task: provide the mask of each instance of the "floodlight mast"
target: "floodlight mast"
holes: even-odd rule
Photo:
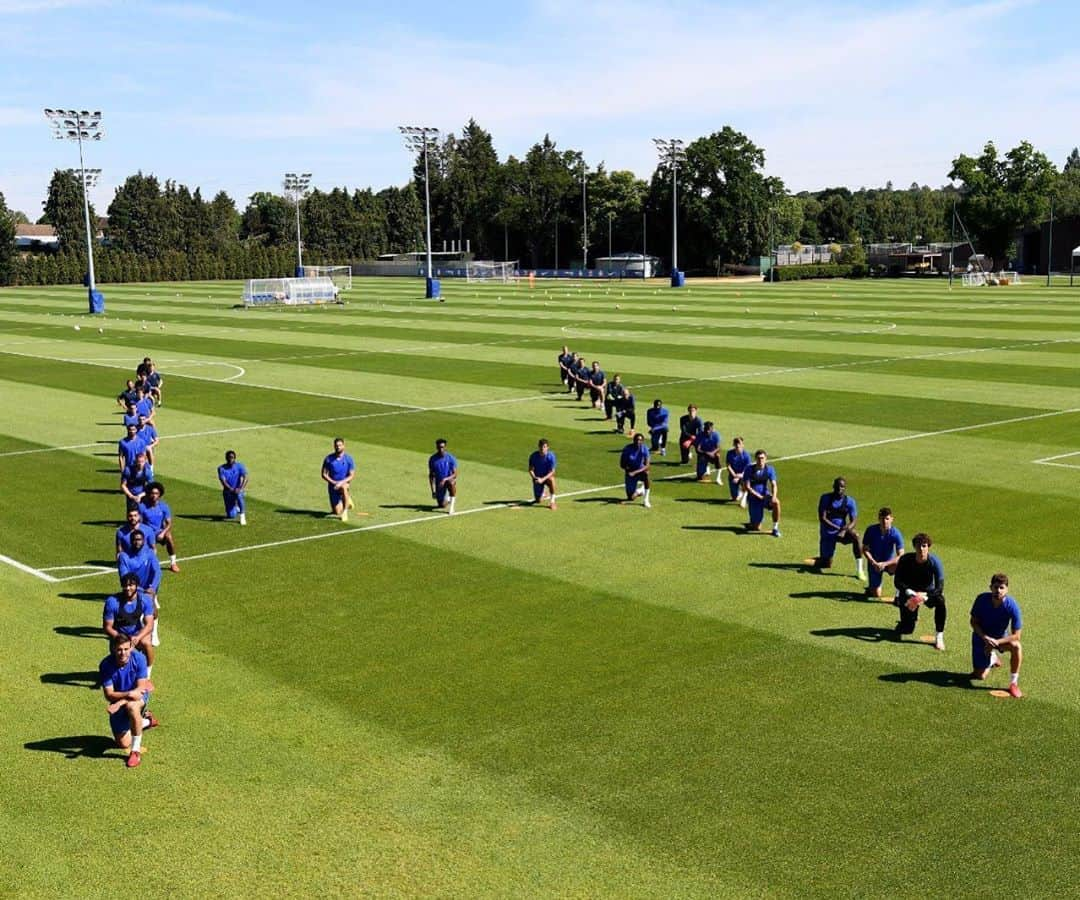
[[[298,261],[296,276],[301,277],[303,273],[302,250],[300,218],[300,203],[307,193],[309,189],[312,177],[312,173],[286,173],[284,177],[284,190],[294,201],[295,207]]]
[[[79,168],[83,199],[88,261],[87,279],[88,285],[88,296],[93,310],[93,296],[96,291],[96,285],[92,247],[93,235],[91,231],[87,188],[95,186],[101,173],[100,169],[87,170],[84,165],[83,140],[100,141],[105,134],[101,126],[102,113],[97,111],[45,108],[44,113],[52,126],[54,139],[76,141],[79,149]]]
[[[685,144],[683,140],[675,138],[670,139],[654,138],[653,141],[656,146],[661,162],[665,163],[671,168],[672,177],[672,286],[678,286],[677,235],[677,168],[679,162],[684,162],[686,158]]]
[[[439,132],[438,128],[423,126],[399,126],[399,131],[403,137],[406,148],[415,153],[422,153],[424,168],[426,235],[426,298],[432,299],[438,296],[437,282],[433,280],[431,222],[428,155],[430,147],[438,138]]]

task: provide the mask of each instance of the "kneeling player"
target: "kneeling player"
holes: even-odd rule
[[[895,629],[898,638],[913,633],[917,622],[919,607],[924,604],[935,611],[935,649],[941,651],[945,649],[943,634],[947,618],[947,610],[943,590],[945,577],[942,565],[937,556],[930,553],[932,542],[930,536],[920,532],[913,537],[914,551],[903,554],[897,562],[894,580],[896,592],[894,603],[899,609],[900,619]]]
[[[719,461],[721,436],[715,429],[713,421],[706,421],[701,432],[695,439],[695,449],[697,477],[699,481],[710,481],[710,467],[715,465],[716,471],[715,479],[717,484],[721,483],[722,474]]]
[[[1009,580],[1007,574],[999,573],[992,576],[989,592],[980,594],[976,599],[971,610],[973,679],[984,680],[992,669],[999,666],[998,652],[1010,653],[1010,683],[1008,691],[1011,696],[1018,699],[1023,696],[1018,684],[1019,671],[1022,663],[1021,631],[1022,627],[1021,611],[1015,599],[1008,594]]]
[[[121,578],[121,591],[119,595],[109,596],[104,603],[102,625],[103,630],[110,639],[125,635],[130,638],[134,647],[144,654],[147,660],[147,675],[151,676],[154,659],[154,649],[151,638],[155,617],[154,598],[140,589],[138,576],[133,573],[126,573]]]
[[[737,501],[741,507],[745,508],[747,504],[747,494],[743,482],[745,472],[752,464],[751,457],[745,449],[743,438],[737,435],[733,442],[732,448],[727,451],[725,458],[725,464],[731,501]]]
[[[332,513],[340,517],[343,522],[348,520],[348,510],[355,505],[351,497],[351,484],[356,474],[356,466],[353,457],[345,451],[345,440],[338,436],[333,443],[333,452],[324,458],[321,471],[321,477],[327,484],[328,497]]]
[[[650,461],[649,449],[645,445],[643,433],[634,434],[633,442],[625,446],[621,454],[620,465],[624,472],[624,483],[626,494],[626,502],[630,502],[640,494],[643,498],[643,507],[651,508],[650,496],[651,484],[649,475]]]
[[[651,452],[658,452],[662,456],[666,456],[666,448],[669,431],[669,411],[664,407],[661,399],[657,398],[646,414],[647,425],[651,435]]]
[[[177,561],[175,543],[172,533],[171,509],[162,499],[165,492],[164,486],[158,481],[148,483],[145,498],[138,506],[142,522],[155,530],[155,543],[163,545],[168,553],[170,571],[176,573],[180,571]]]
[[[878,524],[869,526],[863,534],[863,554],[868,563],[868,585],[865,595],[878,598],[882,597],[881,586],[885,574],[895,574],[897,561],[904,552],[904,539],[902,533],[893,524],[893,514],[891,508],[883,507],[878,512]]]
[[[531,454],[528,461],[528,470],[531,478],[535,504],[540,504],[546,490],[549,494],[549,505],[552,510],[556,510],[556,456],[550,449],[548,441],[541,438],[538,443],[538,449]]]
[[[831,567],[837,544],[852,545],[852,550],[856,563],[856,578],[864,578],[864,562],[861,542],[856,528],[857,514],[857,505],[854,498],[846,494],[846,479],[839,477],[834,480],[832,492],[820,495],[818,507],[819,525],[819,555],[814,561],[815,568],[826,569]]]
[[[224,504],[225,514],[228,519],[239,517],[240,526],[246,526],[245,492],[248,481],[248,473],[246,467],[238,461],[234,450],[228,450],[225,455],[225,463],[217,468],[218,479],[222,486],[222,495]]]
[[[435,499],[440,509],[446,509],[447,513],[453,515],[457,493],[456,482],[458,471],[455,457],[447,451],[447,442],[443,437],[435,441],[436,453],[430,456],[428,461],[429,475],[429,482],[432,498]]]
[[[100,680],[106,702],[112,734],[118,746],[129,751],[126,766],[131,769],[141,763],[143,729],[156,727],[159,723],[147,707],[153,686],[149,678],[145,656],[134,648],[130,637],[121,633],[111,640],[111,652],[99,665]]]
[[[747,493],[749,520],[745,528],[751,531],[760,531],[766,508],[771,511],[773,523],[772,536],[779,538],[781,534],[779,526],[781,509],[778,497],[778,484],[776,472],[773,466],[767,462],[767,452],[759,448],[755,453],[755,463],[745,471],[743,482]]]

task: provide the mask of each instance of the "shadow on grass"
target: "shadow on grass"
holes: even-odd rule
[[[809,633],[814,636],[833,638],[834,637],[845,637],[865,642],[871,642],[896,641],[896,635],[894,629],[872,626],[852,626],[854,627],[834,628],[813,630]]]
[[[713,531],[726,532],[738,535],[748,535],[761,534],[758,532],[749,532],[741,526],[733,525],[683,525],[682,530],[705,531]]]
[[[196,521],[215,522],[226,521],[227,517],[222,514],[178,514],[176,518]]]
[[[721,505],[729,501],[725,499],[710,497],[676,497],[674,502],[685,503],[696,503],[710,505]]]
[[[754,568],[762,568],[811,574],[816,572],[814,568],[804,563],[775,563],[751,562],[748,565]],[[750,533],[767,535],[770,533],[764,530],[759,532],[747,532]]]
[[[380,504],[379,509],[403,509],[424,512],[434,512],[439,509],[432,503],[426,504]]]
[[[629,501],[616,497],[585,497],[573,499],[575,503],[586,503],[612,505],[618,505],[629,504]]]
[[[99,566],[111,569],[115,568],[117,564],[117,560],[115,557],[110,559],[98,559],[84,560],[84,565],[89,566]]]
[[[40,676],[41,683],[86,688],[93,690],[99,687],[99,673],[95,671],[65,672],[45,673]]]
[[[990,690],[992,686],[973,683],[968,673],[949,672],[942,670],[928,670],[919,672],[906,672],[890,673],[879,676],[879,680],[885,682],[903,684],[915,682],[927,684],[938,687],[982,691]]]
[[[99,603],[103,604],[108,596],[110,596],[110,592],[85,592],[81,593],[71,592],[63,592],[58,594],[59,598],[80,600]]]
[[[77,492],[91,494],[114,495],[118,495],[122,493],[119,488],[112,489],[98,488],[79,488]]]
[[[80,638],[105,639],[105,635],[100,627],[92,626],[57,626],[52,630],[58,635],[74,637]]]
[[[842,602],[853,602],[870,603],[881,605],[880,599],[866,597],[863,591],[827,590],[818,591],[808,591],[792,593],[788,596],[794,599],[810,599],[815,598],[836,600]]]
[[[278,508],[274,510],[278,514],[294,516],[302,516],[314,519],[322,519],[330,517],[329,512],[324,510],[303,509],[295,508]]]
[[[119,759],[125,756],[116,746],[114,740],[102,735],[78,735],[72,736],[51,738],[43,740],[26,742],[23,746],[28,750],[59,753],[70,759],[74,759],[82,757],[94,759]]]
[[[82,525],[100,527],[106,526],[114,528],[120,527],[123,523],[123,520],[113,519],[107,520],[85,520],[81,522]]]

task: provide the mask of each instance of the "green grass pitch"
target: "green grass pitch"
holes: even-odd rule
[[[1064,897],[1080,884],[1080,673],[1077,614],[1080,478],[1080,292],[1028,286],[950,291],[939,281],[746,285],[444,284],[446,304],[425,303],[417,280],[358,280],[346,307],[239,310],[239,283],[106,286],[108,316],[91,320],[79,288],[0,290],[0,567],[5,663],[0,672],[0,895],[113,896],[121,876],[149,895],[733,896]],[[143,766],[128,772],[110,742],[95,670],[107,647],[98,634],[114,528],[123,512],[114,465],[122,379],[147,354],[167,376],[158,471],[174,513],[182,573],[165,576],[154,707],[164,726],[148,734]],[[643,411],[660,396],[676,418],[693,401],[723,434],[767,449],[779,472],[783,538],[741,534],[742,511],[720,502],[722,488],[689,480],[674,454],[654,462],[653,509],[620,505],[619,438],[594,410],[557,392],[555,355],[564,342],[625,379]],[[927,530],[947,571],[947,651],[887,637],[897,617],[890,605],[865,599],[843,547],[828,575],[802,569],[817,548],[816,499],[842,473],[866,526],[888,504],[906,537]],[[955,676],[970,670],[968,609],[994,571],[1006,571],[1025,614],[1023,701],[993,697],[1009,680],[1002,670],[974,689]],[[344,524],[328,517],[319,463],[339,433],[359,460],[359,515]],[[433,513],[424,461],[441,435],[462,464],[457,516]],[[247,528],[223,521],[214,470],[228,447],[251,469]],[[524,463],[542,436],[559,456],[559,511],[520,505],[531,496]],[[924,612],[915,638],[933,631]]]

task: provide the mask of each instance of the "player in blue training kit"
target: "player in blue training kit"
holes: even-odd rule
[[[153,400],[145,384],[141,385],[137,384],[136,388],[139,398],[136,404],[136,410],[139,416],[144,416],[152,422],[153,422],[155,414],[155,409]]]
[[[549,508],[553,510],[557,509],[556,502],[556,456],[550,449],[547,439],[539,439],[538,444],[538,449],[529,456],[528,463],[528,470],[531,478],[535,504],[540,504],[546,489],[549,494]]]
[[[140,528],[131,533],[128,547],[120,551],[117,556],[117,569],[122,584],[125,576],[134,575],[138,580],[140,589],[148,594],[153,600],[155,616],[151,634],[151,642],[153,646],[159,645],[159,590],[162,571],[155,552],[153,543],[146,543],[144,533]]]
[[[121,490],[125,497],[128,509],[137,509],[139,503],[143,501],[149,484],[154,481],[154,474],[152,466],[148,463],[146,453],[142,451],[137,455],[135,465],[125,466],[121,473],[120,482]]]
[[[345,441],[340,436],[333,441],[334,451],[324,458],[321,471],[321,477],[327,484],[328,497],[332,513],[339,516],[342,522],[348,521],[348,510],[355,506],[351,494],[351,484],[356,474],[356,466],[353,457],[345,451]]]
[[[139,428],[136,435],[143,441],[148,462],[152,465],[155,463],[156,450],[160,440],[156,428],[145,415],[140,415],[139,420]]]
[[[153,686],[150,681],[146,657],[134,647],[130,637],[121,633],[110,641],[111,653],[99,664],[99,676],[107,706],[111,731],[118,747],[129,750],[125,766],[132,768],[140,765],[143,732],[160,724],[147,707]]]
[[[440,438],[435,441],[436,453],[430,456],[428,462],[428,472],[431,495],[436,501],[440,509],[446,508],[448,514],[453,514],[456,500],[458,471],[456,458],[447,451],[447,442],[444,438]]]
[[[218,479],[222,487],[222,494],[226,517],[230,519],[238,517],[241,526],[246,525],[245,491],[248,483],[248,472],[244,464],[237,461],[235,450],[228,450],[225,455],[225,463],[217,468]]]
[[[578,356],[574,365],[571,370],[574,381],[574,388],[578,402],[582,400],[584,392],[590,383],[590,370],[584,359]]]
[[[863,555],[867,562],[868,580],[867,597],[882,597],[881,588],[884,574],[895,574],[897,562],[904,551],[904,539],[902,533],[893,524],[893,514],[891,508],[883,507],[878,512],[878,524],[869,526],[864,533],[862,543]]]
[[[820,496],[818,506],[819,530],[819,554],[812,562],[815,569],[826,569],[831,567],[837,544],[852,545],[852,550],[856,563],[856,578],[865,578],[862,545],[856,528],[857,516],[857,505],[855,499],[846,494],[846,479],[839,477],[833,481],[833,490]]]
[[[1008,594],[1009,580],[1006,574],[998,573],[992,576],[989,591],[978,595],[971,609],[973,680],[984,680],[992,669],[999,666],[998,651],[1010,653],[1010,684],[1008,689],[1009,695],[1019,700],[1023,695],[1017,682],[1022,661],[1021,633],[1022,625],[1021,611],[1015,599]]]
[[[573,382],[572,377],[569,372],[570,367],[574,361],[574,355],[565,344],[558,356],[558,363],[561,383],[566,386],[568,391],[573,390]]]
[[[895,592],[894,604],[899,608],[900,619],[895,629],[897,639],[913,633],[917,622],[919,607],[924,604],[935,611],[935,631],[934,648],[942,652],[945,648],[943,635],[947,618],[946,602],[943,592],[945,577],[943,567],[937,556],[930,553],[932,539],[926,533],[918,533],[913,538],[914,551],[903,554],[897,562],[894,578]]]
[[[117,442],[118,470],[123,473],[124,468],[135,464],[138,454],[144,452],[145,446],[138,434],[138,425],[128,425],[126,429],[126,436]]]
[[[117,397],[117,404],[126,409],[129,404],[133,405],[138,402],[138,393],[135,388],[135,380],[128,379],[124,390],[119,393]],[[137,416],[137,410],[132,414]]]
[[[695,450],[697,477],[699,481],[710,481],[710,467],[715,465],[716,471],[715,479],[717,484],[721,484],[722,470],[719,460],[720,454],[721,434],[714,429],[714,422],[706,421],[703,426],[701,433],[695,439]]]
[[[137,429],[139,425],[139,416],[136,407],[136,401],[132,400],[126,404],[126,408],[122,420],[122,426],[126,429],[128,425],[135,425]]]
[[[728,450],[725,456],[725,463],[730,497],[732,501],[738,501],[740,506],[745,508],[747,503],[747,494],[743,482],[745,472],[753,464],[750,455],[745,449],[743,438],[737,435],[733,442],[732,448]]]
[[[599,410],[604,408],[604,403],[607,387],[606,375],[600,367],[598,361],[593,361],[588,376],[590,399],[593,407]],[[605,419],[610,420],[611,415],[605,415]]]
[[[137,505],[127,511],[126,524],[116,530],[116,554],[118,558],[121,553],[130,552],[131,548],[131,535],[137,531],[143,533],[144,545],[152,547],[156,538],[156,534],[153,528],[143,523]]]
[[[153,597],[139,589],[138,577],[131,572],[121,577],[121,591],[119,595],[109,596],[104,603],[102,626],[104,632],[110,639],[122,634],[131,638],[133,645],[146,656],[148,667],[148,675],[152,675],[152,668],[154,661],[154,649],[151,639],[155,614]]]
[[[772,512],[773,527],[771,533],[775,537],[781,537],[779,525],[781,509],[778,497],[778,482],[774,467],[767,462],[767,452],[759,448],[754,455],[755,463],[746,469],[743,480],[747,493],[749,520],[745,528],[751,531],[759,531],[764,517],[764,511],[768,508]]]
[[[624,472],[624,482],[627,504],[640,494],[643,498],[643,507],[651,508],[650,496],[651,490],[651,483],[649,475],[650,461],[650,450],[645,446],[643,433],[634,434],[633,442],[623,448],[620,459],[620,465]]]
[[[143,523],[154,529],[156,539],[149,549],[154,550],[156,544],[164,545],[169,557],[169,570],[177,574],[180,570],[177,563],[175,542],[172,533],[172,519],[170,507],[161,499],[165,492],[164,485],[157,481],[148,483],[145,499],[138,507]]]
[[[605,392],[604,401],[605,418],[610,420],[612,416],[624,399],[626,395],[626,388],[621,379],[621,374],[616,374],[608,385]]]
[[[653,401],[653,406],[646,412],[646,420],[651,439],[651,452],[659,452],[660,456],[665,456],[669,430],[669,411],[662,405],[662,400],[658,398]]]
[[[156,369],[155,364],[151,361],[149,364],[149,370],[145,379],[149,394],[157,406],[163,405],[163,377]]]

